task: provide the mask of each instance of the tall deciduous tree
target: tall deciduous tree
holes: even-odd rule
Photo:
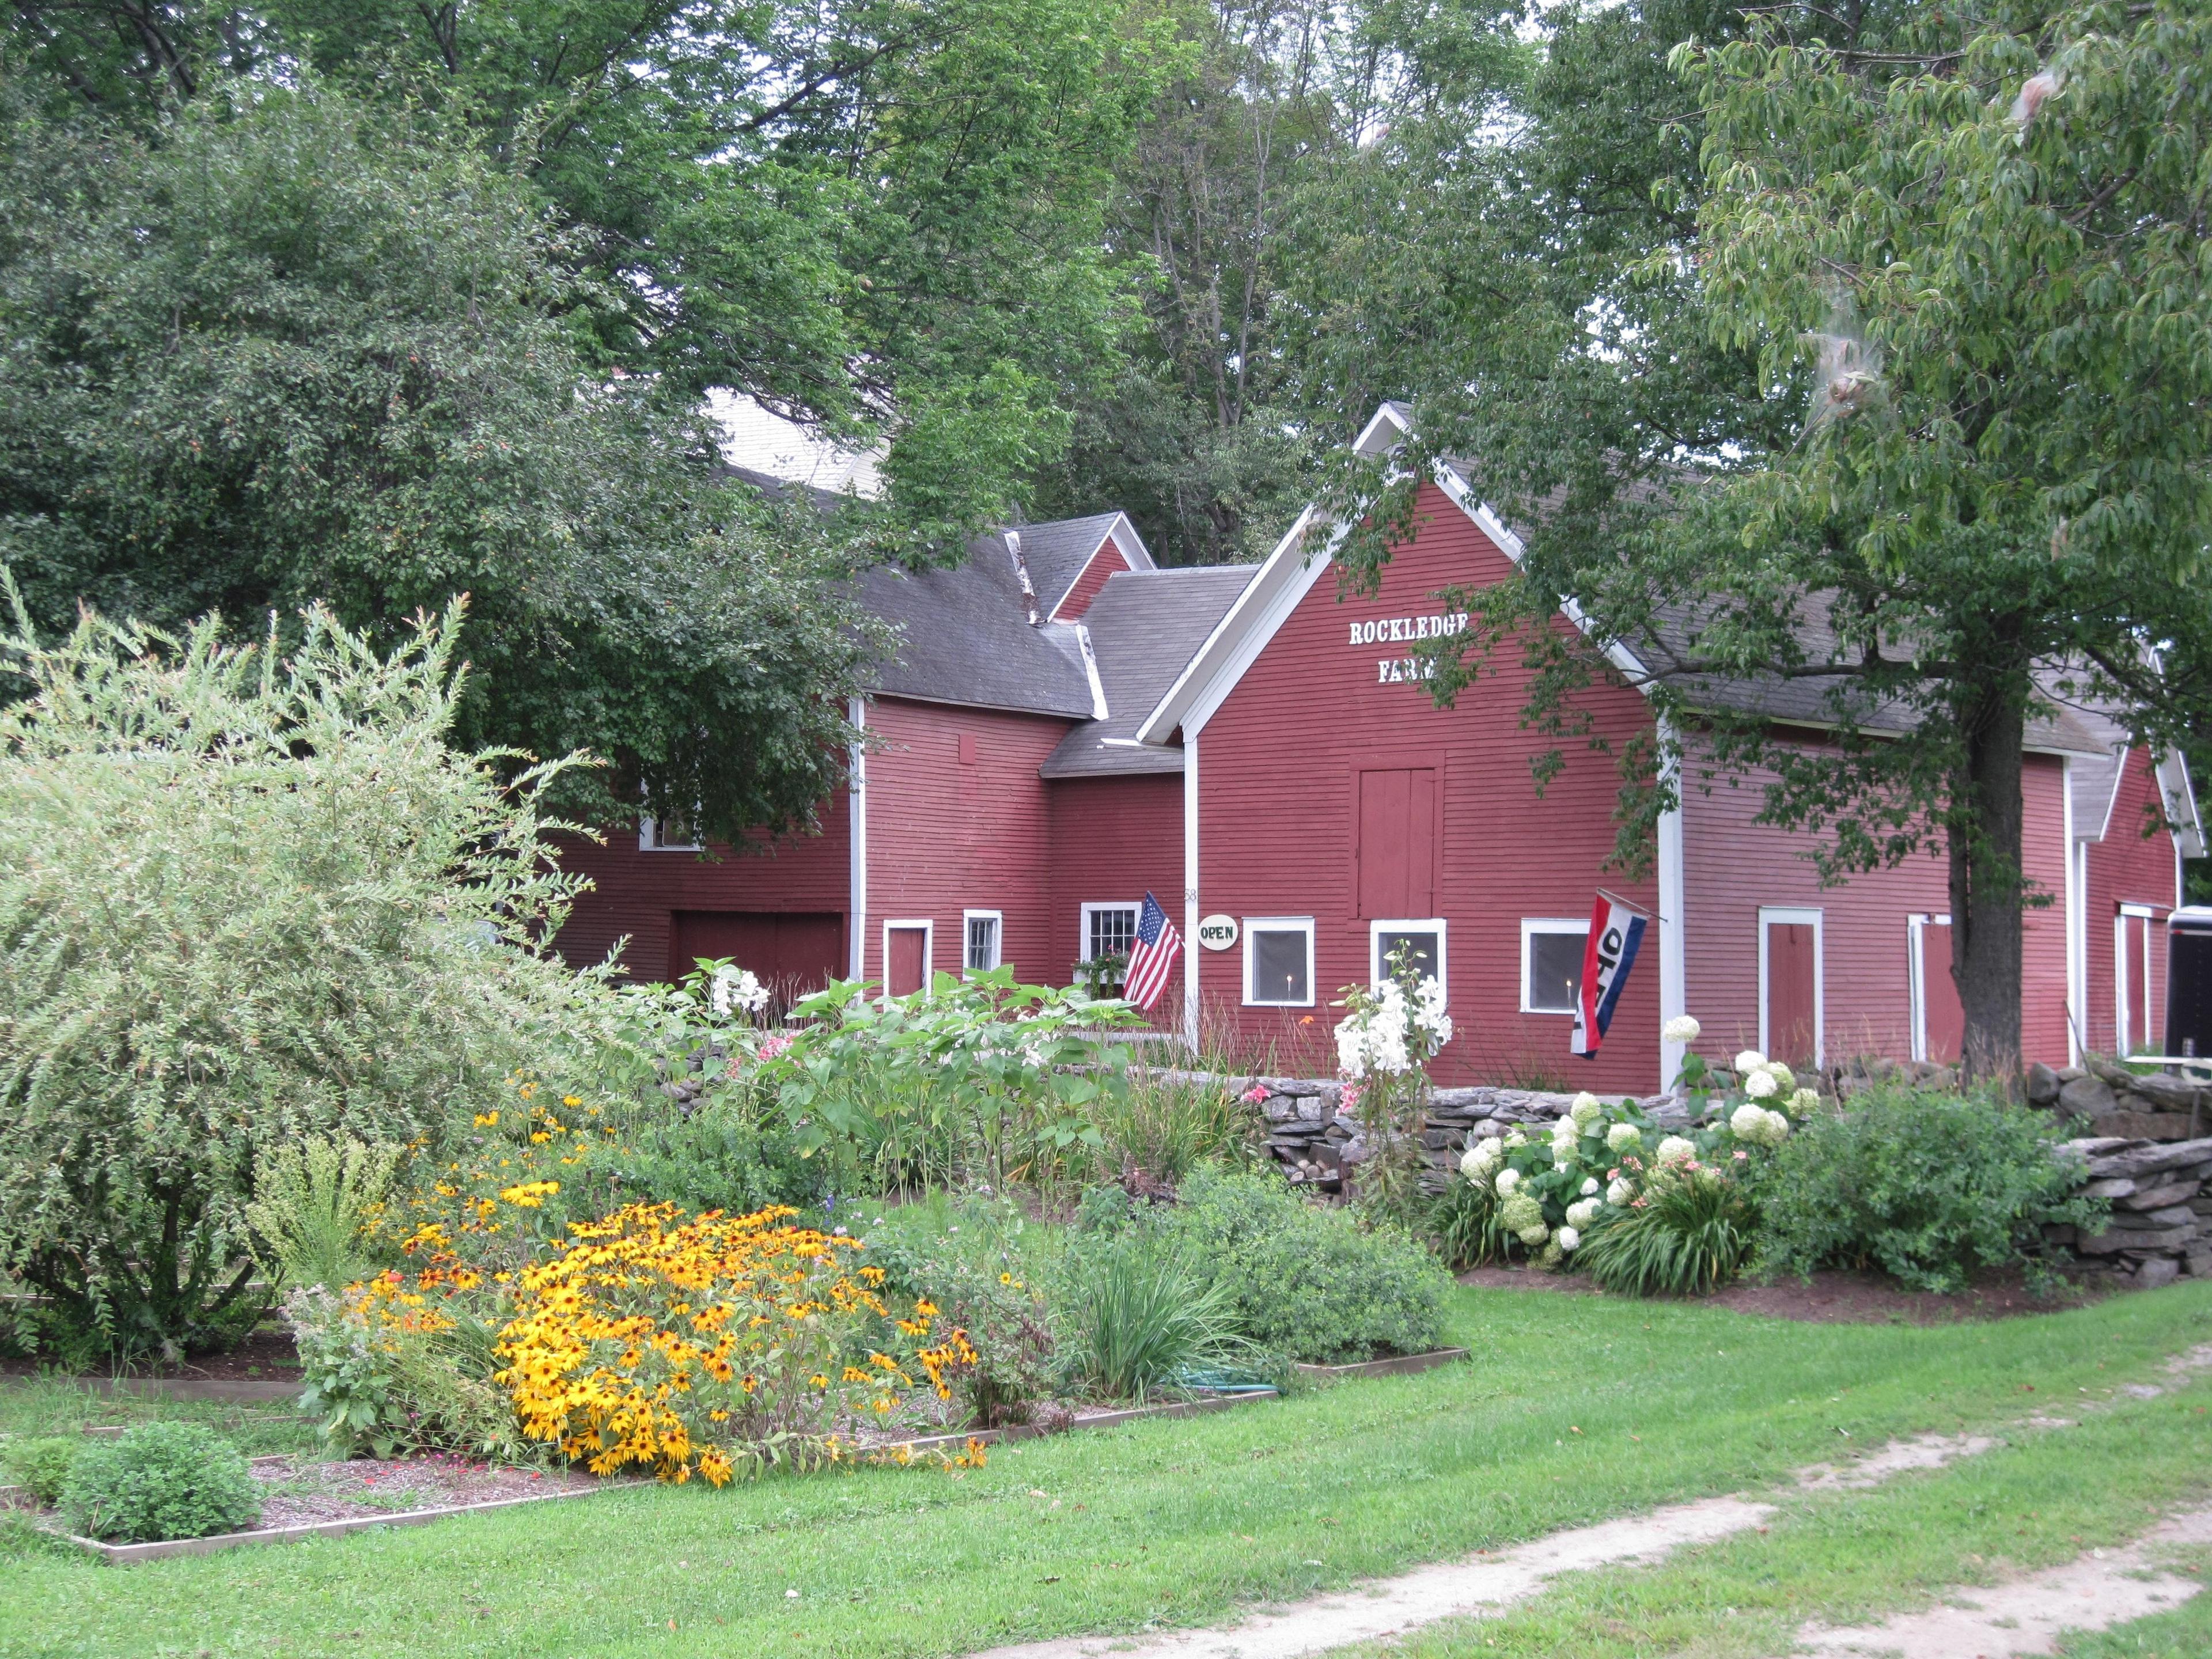
[[[1535,713],[1569,724],[1571,688],[1596,659],[1528,625],[1572,599],[1599,642],[1625,642],[1651,665],[1654,702],[1720,767],[1771,766],[1766,820],[1828,831],[1822,866],[1838,875],[1936,848],[1949,858],[1955,975],[1966,1014],[1969,1068],[2002,1076],[2019,1063],[2023,905],[2043,901],[2022,866],[2022,761],[2039,684],[2119,696],[2144,737],[2172,736],[2205,702],[2212,620],[2198,573],[2212,516],[2212,271],[2205,222],[2212,99],[2200,72],[2212,40],[2201,8],[2158,3],[1760,11],[1680,48],[1686,132],[1702,132],[1699,169],[1674,199],[1696,202],[1696,221],[1631,268],[1635,283],[1675,290],[1711,343],[1684,341],[1685,362],[1757,363],[1731,406],[1709,402],[1706,436],[1583,452],[1592,480],[1580,496],[1616,505],[1583,541],[1547,528],[1516,583],[1471,597],[1486,624],[1437,683],[1449,696],[1511,637],[1549,662]],[[1774,703],[1716,696],[1713,684],[1816,689],[1822,741],[1777,728]],[[1425,419],[1430,447],[1459,447],[1481,422]],[[1644,811],[1666,799],[1665,786],[1637,791]]]
[[[317,600],[379,639],[395,640],[410,614],[471,595],[464,642],[476,668],[455,719],[465,742],[514,744],[549,757],[588,748],[617,765],[568,775],[571,806],[635,811],[639,784],[720,827],[801,821],[842,775],[842,704],[866,645],[837,595],[846,567],[814,523],[774,520],[749,492],[718,486],[714,436],[663,381],[605,364],[594,327],[623,301],[568,259],[567,242],[526,183],[487,161],[467,132],[416,107],[371,108],[313,79],[295,91],[248,82],[204,93],[148,138],[92,120],[59,125],[17,105],[0,110],[0,562],[14,567],[40,627],[65,629],[81,601],[160,626],[218,610],[243,624]]]

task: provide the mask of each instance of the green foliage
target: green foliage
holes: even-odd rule
[[[1224,1296],[1237,1333],[1267,1353],[1304,1362],[1336,1363],[1431,1349],[1440,1340],[1443,1301],[1450,1282],[1436,1261],[1412,1236],[1389,1224],[1366,1225],[1351,1211],[1309,1204],[1277,1176],[1200,1167],[1184,1182],[1176,1206],[1152,1212],[1143,1231],[1155,1231],[1188,1252],[1188,1258]]]
[[[986,1427],[1026,1420],[1031,1403],[1049,1395],[1057,1376],[1056,1341],[1050,1310],[1023,1247],[1027,1224],[1012,1200],[972,1198],[956,1204],[941,1195],[890,1210],[865,1230],[868,1264],[885,1270],[887,1288],[905,1299],[927,1298],[939,1307],[947,1323],[964,1330],[978,1359],[956,1380],[971,1420]]]
[[[350,1137],[309,1135],[302,1142],[263,1149],[254,1158],[253,1199],[244,1208],[245,1218],[261,1247],[263,1266],[287,1285],[340,1290],[362,1278],[378,1265],[364,1237],[390,1189],[394,1171],[406,1148],[394,1142],[370,1146]]]
[[[106,1541],[132,1542],[195,1538],[251,1528],[259,1517],[262,1501],[244,1457],[234,1447],[200,1425],[156,1420],[134,1426],[113,1440],[90,1444],[78,1455],[61,1497],[62,1515],[72,1531]]]
[[[1878,1267],[1914,1290],[1956,1291],[1973,1271],[2021,1266],[2034,1279],[2051,1276],[2039,1238],[2042,1227],[2059,1223],[2096,1231],[2110,1206],[2078,1194],[2079,1166],[2057,1153],[2058,1131],[2047,1116],[1988,1094],[1927,1091],[1887,1083],[1853,1093],[1844,1109],[1812,1117],[1758,1175],[1753,1188],[1759,1215],[1758,1266],[1766,1273],[1805,1275],[1824,1267]]]
[[[453,719],[460,742],[553,756],[587,748],[614,763],[557,777],[564,809],[599,820],[636,811],[637,786],[690,804],[708,827],[805,823],[842,774],[844,700],[868,643],[838,582],[850,569],[815,524],[717,478],[714,432],[662,379],[616,376],[591,332],[618,323],[624,296],[575,268],[584,246],[551,223],[527,174],[483,155],[464,123],[404,99],[357,98],[310,76],[292,84],[216,82],[147,138],[94,121],[42,119],[23,107],[20,77],[0,106],[0,377],[25,394],[0,402],[0,558],[14,565],[40,627],[66,629],[80,601],[171,629],[218,608],[240,623],[316,602],[389,646],[411,613],[470,596],[462,644],[473,673]]]
[[[1607,1291],[1638,1296],[1708,1294],[1736,1276],[1753,1251],[1755,1216],[1741,1183],[1708,1168],[1691,1172],[1660,1171],[1626,1207],[1608,1209],[1584,1237],[1573,1263]]]
[[[85,617],[65,643],[47,647],[21,633],[0,643],[0,665],[35,695],[0,712],[0,1267],[48,1297],[58,1316],[118,1353],[177,1354],[226,1340],[258,1313],[244,1208],[256,1158],[313,1133],[434,1144],[508,1091],[508,1078],[601,1019],[605,991],[540,953],[574,885],[548,858],[538,795],[556,768],[535,766],[502,784],[503,755],[458,753],[444,742],[462,686],[452,665],[459,615],[428,623],[389,658],[313,611],[291,650],[226,647],[213,621],[180,639]]]
[[[1188,1374],[1238,1365],[1254,1352],[1229,1287],[1209,1264],[1198,1262],[1164,1234],[1135,1229],[1078,1236],[1063,1266],[1060,1296],[1065,1328],[1064,1363],[1072,1377],[1106,1398],[1139,1401],[1174,1386]]]
[[[1085,1173],[1104,1144],[1095,1117],[1102,1102],[1127,1096],[1127,1046],[1093,1034],[1139,1023],[1128,1004],[1014,981],[1011,968],[959,976],[939,973],[931,989],[897,1000],[871,995],[863,981],[836,981],[793,1008],[799,1026],[770,1054],[763,1045],[757,1085],[782,1117],[801,1156],[820,1156],[835,1167],[842,1190],[913,1191],[954,1182],[1002,1189],[1018,1181],[1048,1189]]]
[[[1247,1166],[1257,1157],[1264,1141],[1265,1125],[1255,1105],[1218,1085],[1141,1071],[1132,1073],[1127,1091],[1104,1095],[1093,1108],[1103,1142],[1098,1164],[1103,1175],[1136,1171],[1173,1185],[1201,1164],[1213,1162]]]
[[[302,1368],[301,1409],[319,1419],[325,1445],[342,1457],[365,1450],[385,1459],[406,1451],[441,1451],[526,1460],[538,1452],[520,1431],[507,1395],[490,1380],[498,1363],[493,1346],[508,1313],[501,1297],[487,1295],[480,1310],[461,1298],[446,1297],[433,1317],[392,1318],[386,1305],[357,1288],[335,1294],[317,1284],[294,1290],[283,1308]]]
[[[25,1489],[41,1504],[52,1506],[58,1503],[79,1454],[88,1443],[82,1436],[49,1436],[27,1438],[12,1438],[0,1448],[0,1470],[4,1470],[9,1482]]]
[[[1491,1194],[1467,1180],[1454,1180],[1433,1201],[1424,1223],[1423,1231],[1435,1241],[1437,1252],[1446,1267],[1455,1273],[1505,1261],[1509,1257],[1515,1237],[1502,1222]]]

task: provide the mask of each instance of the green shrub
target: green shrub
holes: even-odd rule
[[[343,1456],[365,1449],[383,1458],[407,1450],[439,1450],[513,1460],[531,1457],[535,1450],[520,1431],[507,1395],[490,1379],[500,1363],[493,1348],[507,1315],[483,1318],[459,1298],[447,1299],[433,1322],[399,1325],[380,1316],[379,1304],[358,1287],[338,1294],[317,1285],[295,1288],[283,1305],[302,1369],[301,1407],[320,1420],[325,1444]]]
[[[1504,1227],[1491,1191],[1463,1178],[1452,1180],[1444,1192],[1433,1199],[1425,1218],[1425,1229],[1447,1267],[1456,1273],[1508,1259],[1514,1236]]]
[[[1959,1290],[1972,1271],[2021,1265],[2036,1284],[2051,1276],[2042,1254],[2041,1229],[2063,1223],[2092,1231],[2102,1225],[2109,1206],[2078,1194],[2079,1171],[2056,1152],[2059,1133],[2048,1116],[1986,1095],[1922,1091],[1888,1084],[1855,1092],[1842,1109],[1813,1116],[1757,1170],[1752,1192],[1759,1210],[1758,1266],[1766,1273],[1805,1275],[1825,1267],[1878,1267],[1914,1290]]]
[[[1308,1363],[1339,1363],[1434,1348],[1441,1337],[1443,1301],[1451,1281],[1434,1256],[1408,1233],[1387,1224],[1366,1224],[1353,1212],[1309,1203],[1276,1176],[1200,1167],[1184,1182],[1175,1207],[1156,1211],[1144,1224],[1176,1242],[1224,1294],[1240,1334],[1271,1354]]]
[[[1656,1171],[1626,1207],[1608,1207],[1584,1237],[1571,1261],[1607,1291],[1638,1296],[1707,1294],[1738,1275],[1753,1246],[1753,1212],[1739,1182],[1702,1168],[1693,1172]]]
[[[1253,1357],[1253,1346],[1241,1335],[1229,1291],[1158,1233],[1133,1230],[1079,1236],[1064,1266],[1063,1305],[1067,1369],[1072,1379],[1108,1399],[1141,1400],[1204,1371],[1243,1367]]]
[[[460,699],[458,611],[429,623],[389,658],[313,611],[296,642],[235,648],[212,619],[180,640],[88,617],[63,645],[0,639],[0,1278],[16,1278],[113,1352],[175,1356],[235,1338],[261,1310],[245,1216],[257,1156],[316,1132],[434,1146],[484,1108],[512,1098],[507,1079],[605,1013],[600,982],[541,953],[576,884],[550,864],[537,801],[554,768],[520,768],[512,756],[457,752],[445,742]]]
[[[393,1142],[371,1146],[353,1138],[312,1135],[301,1144],[264,1149],[254,1158],[255,1199],[246,1206],[245,1217],[260,1244],[263,1264],[286,1284],[299,1286],[319,1285],[335,1291],[365,1277],[380,1265],[363,1235],[391,1188],[392,1175],[406,1148]]]
[[[70,1469],[87,1443],[82,1437],[53,1436],[11,1440],[0,1451],[0,1468],[3,1468],[10,1483],[24,1488],[42,1505],[52,1506],[58,1502]]]
[[[978,1357],[975,1365],[957,1378],[972,1420],[986,1427],[1026,1420],[1031,1403],[1049,1396],[1056,1377],[1055,1337],[1045,1298],[1020,1248],[1026,1221],[1011,1201],[973,1199],[957,1206],[940,1198],[891,1209],[866,1231],[866,1261],[886,1273],[886,1289],[902,1299],[927,1297],[939,1306],[947,1323],[964,1329]]]
[[[110,1541],[135,1542],[194,1538],[251,1528],[260,1515],[261,1497],[241,1453],[201,1425],[156,1420],[134,1426],[112,1441],[88,1447],[78,1455],[60,1498],[64,1519],[75,1533]]]

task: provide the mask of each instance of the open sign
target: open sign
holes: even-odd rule
[[[1197,938],[1201,946],[1214,951],[1224,950],[1235,945],[1238,937],[1238,924],[1235,918],[1224,914],[1214,914],[1203,918],[1198,925]]]

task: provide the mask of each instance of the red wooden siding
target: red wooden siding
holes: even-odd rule
[[[1440,798],[1432,906],[1446,921],[1447,995],[1457,1032],[1437,1069],[1445,1081],[1551,1080],[1608,1090],[1650,1091],[1657,1083],[1659,981],[1656,941],[1647,941],[1599,1057],[1582,1061],[1567,1054],[1571,1017],[1519,1013],[1521,918],[1588,916],[1600,882],[1655,911],[1656,885],[1605,872],[1618,779],[1612,759],[1571,744],[1562,772],[1537,797],[1528,764],[1549,744],[1519,726],[1527,677],[1512,666],[1466,694],[1456,711],[1435,710],[1419,684],[1378,683],[1377,661],[1400,653],[1389,644],[1351,646],[1348,623],[1437,612],[1430,594],[1449,583],[1497,580],[1510,562],[1437,488],[1422,490],[1419,533],[1388,566],[1380,595],[1337,603],[1334,580],[1325,574],[1201,731],[1197,742],[1201,799],[1200,909],[1239,917],[1314,916],[1316,1006],[1310,1010],[1242,1009],[1242,950],[1200,953],[1200,1000],[1208,1017],[1227,1016],[1248,1041],[1304,1042],[1311,1056],[1325,1052],[1337,987],[1368,979],[1370,902],[1358,891],[1361,773],[1430,772]],[[1600,686],[1586,695],[1602,728],[1621,737],[1650,723],[1644,700],[1629,690]]]
[[[676,946],[671,918],[678,912],[762,915],[769,912],[842,916],[849,901],[849,841],[845,795],[839,794],[819,809],[820,833],[753,841],[742,852],[722,848],[708,857],[684,852],[640,852],[635,824],[608,829],[602,846],[564,837],[563,863],[592,878],[593,890],[580,896],[556,944],[563,958],[580,966],[599,961],[627,934],[623,968],[633,978],[658,979],[668,975]],[[847,948],[842,938],[836,957],[842,973]]]
[[[1068,592],[1052,613],[1052,620],[1071,623],[1080,619],[1111,575],[1133,568],[1113,538],[1109,536],[1088,562]]]
[[[1766,776],[1755,773],[1704,787],[1693,759],[1686,768],[1684,812],[1686,1007],[1705,1026],[1698,1050],[1718,1060],[1759,1043],[1758,927],[1761,906],[1802,908],[1821,911],[1826,1057],[1831,1062],[1861,1053],[1908,1058],[1911,1051],[1911,1016],[1908,974],[1909,919],[1914,913],[1941,916],[1949,910],[1946,864],[1934,853],[1824,889],[1806,856],[1818,838],[1754,824]],[[2023,1044],[2027,1057],[2062,1066],[2066,1059],[2064,880],[2062,773],[2056,759],[2030,756],[2024,775],[2027,872],[2052,902],[2027,913],[2024,947]],[[1948,970],[1947,941],[1931,937],[1925,952],[1931,975]]]
[[[2166,919],[2177,900],[2177,864],[2172,836],[2161,826],[2145,835],[2154,823],[2160,796],[2149,750],[2137,746],[2127,757],[2102,841],[2087,845],[2085,889],[2087,1044],[2093,1052],[2109,1054],[2118,1051],[2115,960],[2121,904],[2149,906],[2157,913],[2149,925],[2152,981],[2149,1002],[2151,1042],[2163,1042],[2166,984]],[[2133,1036],[2139,1052],[2142,1042],[2144,1008],[2140,989],[2142,922],[2130,929],[2130,994]],[[2075,802],[2076,814],[2101,810],[2104,803]],[[2077,830],[2095,828],[2077,821]]]
[[[1157,896],[1180,932],[1182,927],[1182,777],[1176,773],[1054,781],[1049,785],[1051,868],[1050,954],[1042,969],[1048,983],[1068,983],[1073,964],[1088,955],[1081,928],[1081,906],[1087,902],[1139,902],[1147,890]],[[1182,996],[1180,965],[1153,1009],[1154,1024],[1172,1027],[1179,1018]],[[1186,952],[1198,948],[1185,941]]]
[[[929,970],[959,972],[963,950],[963,908],[1002,911],[1001,960],[1022,974],[1064,983],[1066,965],[1054,944],[1049,911],[1048,787],[1037,771],[1071,725],[1060,719],[881,699],[869,705],[866,722],[888,745],[866,756],[866,863],[868,887],[865,976],[883,977],[883,931],[887,922],[927,920],[934,924]]]

